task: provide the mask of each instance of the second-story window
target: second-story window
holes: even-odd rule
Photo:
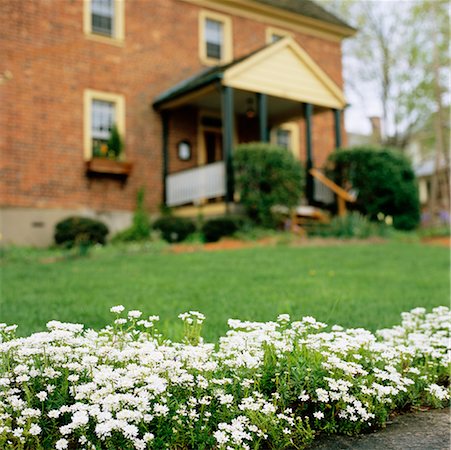
[[[289,31],[281,29],[270,27],[269,26],[266,30],[266,43],[273,43],[278,41],[284,38],[289,36],[293,36],[293,34]]]
[[[91,0],[91,18],[92,32],[100,34],[107,36],[114,36],[114,0]]]
[[[117,45],[123,45],[125,37],[125,0],[83,0],[83,29],[86,37],[95,41]]]
[[[208,58],[212,58],[214,59],[221,60],[223,51],[224,39],[223,23],[219,21],[210,19],[207,18],[205,24],[205,34],[206,54]]]
[[[276,42],[282,39],[283,39],[284,36],[283,36],[279,34],[271,34],[270,39],[270,41],[271,43]]]
[[[205,10],[201,10],[199,17],[199,55],[202,62],[207,65],[216,65],[230,62],[233,58],[232,41],[232,21],[229,16]]]

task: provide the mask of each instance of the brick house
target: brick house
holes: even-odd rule
[[[342,91],[341,40],[355,33],[354,29],[310,0],[3,0],[0,4],[1,29],[0,90],[0,174],[1,233],[3,242],[42,245],[51,244],[54,225],[58,220],[73,214],[101,218],[113,232],[129,225],[139,188],[145,188],[147,207],[156,215],[162,204],[174,207],[200,204],[214,198],[216,209],[225,204],[216,199],[234,200],[229,171],[234,144],[256,140],[272,141],[284,146],[309,167],[321,167],[330,152],[340,144],[343,126],[342,111],[346,103]],[[126,146],[117,160],[104,158],[112,125],[117,127]]]

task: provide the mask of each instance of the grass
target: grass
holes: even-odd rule
[[[415,243],[389,242],[381,244],[360,243],[334,246],[296,247],[283,246],[216,252],[173,254],[161,248],[132,252],[130,247],[113,247],[97,250],[88,258],[67,258],[58,262],[48,258],[55,252],[24,251],[6,253],[1,266],[1,288],[0,321],[19,324],[19,334],[24,335],[44,329],[46,322],[53,319],[83,323],[89,327],[99,328],[110,322],[113,316],[108,310],[112,305],[122,304],[128,309],[140,309],[147,315],[156,314],[161,316],[160,328],[173,338],[180,338],[182,324],[176,318],[179,313],[191,310],[201,311],[207,316],[203,336],[211,342],[227,330],[227,318],[235,318],[264,321],[273,320],[279,313],[289,313],[294,318],[311,315],[322,321],[341,324],[346,327],[363,327],[373,330],[398,323],[400,313],[421,305],[427,308],[449,304],[449,249]]]

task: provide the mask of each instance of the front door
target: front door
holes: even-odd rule
[[[222,132],[218,130],[204,130],[204,137],[206,156],[206,164],[210,164],[219,161],[223,161],[222,133]]]

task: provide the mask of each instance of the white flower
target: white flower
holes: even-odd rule
[[[46,391],[40,391],[36,396],[41,402],[45,401],[48,397],[48,395]]]
[[[110,312],[117,314],[118,314],[122,313],[125,309],[123,305],[119,305],[111,307]]]
[[[426,390],[428,391],[439,400],[446,400],[450,398],[450,396],[447,390],[447,389],[444,388],[436,384],[431,384]]]
[[[16,437],[21,437],[23,433],[23,428],[18,427],[14,429],[13,434]]]
[[[138,310],[132,310],[128,312],[128,317],[131,319],[136,319],[142,316],[142,312]]]
[[[29,434],[36,436],[40,434],[41,432],[41,428],[40,426],[36,424],[32,424],[29,430]]]
[[[280,314],[277,318],[277,322],[283,322],[288,323],[290,320],[290,315],[288,314]]]
[[[313,412],[313,416],[317,419],[320,420],[324,418],[324,416],[323,412],[319,411],[314,413]]]
[[[50,410],[47,414],[48,417],[51,418],[55,419],[59,417],[61,413],[60,412],[59,410]]]
[[[68,441],[65,439],[63,438],[59,440],[55,443],[55,449],[58,450],[63,450],[67,449],[68,445]]]

